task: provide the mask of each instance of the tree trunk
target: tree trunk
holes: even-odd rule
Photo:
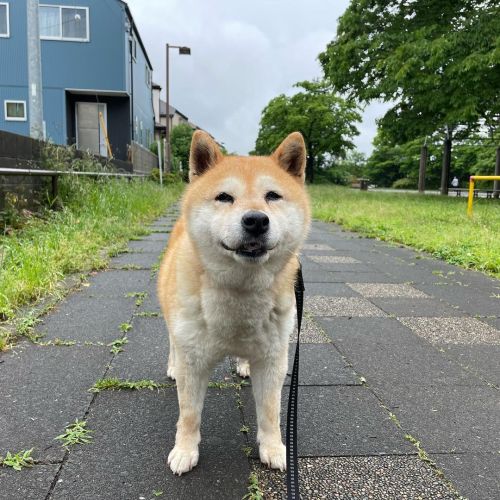
[[[421,194],[425,192],[425,178],[426,170],[428,155],[428,149],[425,144],[421,149],[419,169],[418,190]]]
[[[311,185],[314,181],[314,158],[311,154],[307,157],[306,168],[306,179]]]
[[[442,167],[441,184],[441,188],[440,193],[446,196],[448,195],[449,181],[449,176],[451,161],[451,155],[452,143],[451,134],[448,128],[446,140],[444,142],[443,156]]]
[[[494,175],[496,176],[500,176],[500,147],[497,147],[496,152],[496,158],[495,171]],[[495,179],[494,184],[494,198],[498,199],[500,196],[500,181]]]

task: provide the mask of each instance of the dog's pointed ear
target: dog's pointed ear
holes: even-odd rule
[[[209,169],[216,165],[223,157],[223,155],[218,145],[207,132],[197,130],[193,135],[191,145],[189,167],[189,178],[190,182],[195,181],[198,177],[202,175]]]
[[[303,182],[305,179],[306,155],[306,149],[304,140],[302,134],[299,132],[293,132],[283,141],[273,154],[272,157],[279,165],[291,175],[300,178]]]

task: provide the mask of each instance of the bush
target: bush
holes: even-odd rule
[[[417,189],[417,183],[415,180],[408,178],[402,178],[393,182],[392,186],[390,186],[394,189]]]
[[[329,167],[331,168],[318,170],[315,173],[315,182],[320,183],[331,183],[341,185],[348,185],[351,181],[351,174],[347,171],[343,169],[336,167]]]

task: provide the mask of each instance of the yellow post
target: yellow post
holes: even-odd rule
[[[102,112],[99,112],[99,115],[102,129],[103,129],[109,158],[111,159],[113,158],[111,146],[108,137],[108,135],[103,116]]]
[[[474,186],[475,182],[474,181],[474,176],[470,176],[469,187],[468,201],[467,212],[468,217],[472,217],[473,207]]]

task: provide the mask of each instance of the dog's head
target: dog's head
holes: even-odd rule
[[[204,261],[224,266],[235,264],[247,266],[263,265],[267,263],[284,264],[296,252],[306,237],[310,222],[310,213],[308,197],[304,186],[306,151],[302,135],[296,132],[288,136],[270,157],[252,157],[224,156],[213,139],[206,132],[198,131],[193,136],[190,157],[190,185],[183,200],[189,234]]]

